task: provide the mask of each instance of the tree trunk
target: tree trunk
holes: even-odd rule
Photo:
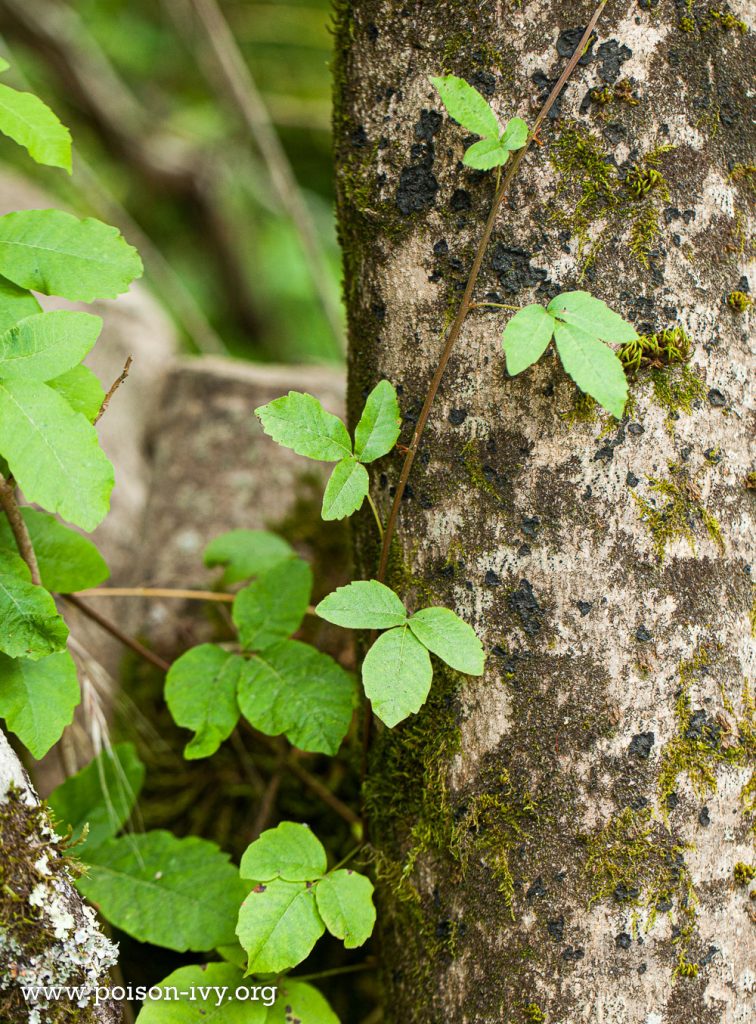
[[[19,761],[0,730],[0,956],[0,1020],[9,1024],[55,1024],[117,1024],[122,1019],[119,1005],[101,992],[102,1000],[98,1003],[95,990],[111,985],[108,969],[116,963],[117,949],[101,932],[94,911],[83,902],[72,884],[70,869],[46,811],[41,806]],[[84,986],[89,993],[76,1000],[64,993],[58,999],[41,993],[25,997],[21,987]]]
[[[745,78],[753,38],[737,20],[747,6],[644,0],[607,5],[596,35],[515,180],[486,255],[475,298],[520,305],[580,287],[607,301],[645,335],[643,365],[631,376],[631,405],[620,424],[580,397],[552,354],[514,380],[506,374],[499,336],[509,314],[492,308],[471,311],[444,377],[402,507],[388,580],[411,605],[447,604],[473,624],[487,646],[487,672],[480,680],[436,669],[431,698],[419,716],[374,736],[366,792],[379,891],[388,1021],[425,1024],[541,1021],[669,1024],[745,1022],[753,1012],[756,941],[753,900],[756,728],[753,698],[744,682],[750,632],[749,510],[754,478],[748,443],[753,424],[748,367],[747,207],[754,174]],[[492,198],[495,178],[460,165],[467,133],[443,114],[427,76],[454,72],[488,95],[501,119],[534,116],[576,46],[595,4],[560,0],[488,3],[341,0],[337,16],[335,122],[339,217],[351,340],[349,400],[352,421],[368,389],[385,376],[398,387],[409,439],[465,282]],[[403,459],[399,450],[375,467],[372,485],[386,514]],[[377,552],[367,516],[356,525],[358,572],[373,577]]]

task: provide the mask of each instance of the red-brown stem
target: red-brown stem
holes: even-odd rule
[[[0,504],[7,517],[19,553],[27,565],[30,571],[32,584],[41,585],[41,579],[37,559],[26,523],[22,516],[17,502],[13,483],[0,477]]]

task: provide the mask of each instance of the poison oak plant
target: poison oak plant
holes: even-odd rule
[[[334,464],[323,498],[323,519],[347,518],[369,502],[382,543],[375,578],[350,582],[311,607],[312,569],[283,539],[263,530],[235,530],[214,540],[205,550],[205,565],[222,571],[215,587],[226,591],[237,636],[233,643],[199,645],[185,652],[166,672],[165,699],[175,722],[192,733],[183,753],[187,760],[211,757],[243,719],[261,734],[284,737],[300,751],[336,755],[361,704],[366,748],[372,713],[391,729],[422,708],[432,685],[434,657],[464,676],[484,673],[484,647],[470,626],[450,608],[412,608],[384,582],[399,506],[446,364],[470,309],[482,260],[504,197],[542,123],[575,66],[603,8],[603,2],[531,129],[516,116],[502,126],[486,99],[454,75],[431,79],[452,119],[481,138],[465,152],[464,164],[497,173],[494,197],[463,296],[405,455],[386,523],[370,492],[367,465],[394,453],[402,424],[396,389],[384,379],[370,392],[354,432],[310,394],[292,392],[255,410],[266,434],[304,457]],[[32,211],[0,217],[0,455],[4,460],[0,497],[7,518],[0,525],[0,715],[37,758],[57,742],[79,699],[74,663],[66,650],[67,629],[50,592],[65,594],[97,586],[108,570],[92,543],[48,513],[91,531],[106,514],[113,476],[93,429],[106,397],[93,375],[80,364],[99,334],[100,320],[83,312],[42,313],[33,291],[86,301],[118,295],[142,271],[138,256],[111,227],[56,211]],[[183,992],[201,983],[208,997],[191,1003],[191,1020],[210,1014],[219,1022],[338,1024],[325,999],[302,978],[289,977],[327,930],[350,950],[367,942],[375,922],[371,881],[348,866],[360,846],[342,863],[330,866],[325,847],[304,824],[284,821],[251,843],[237,868],[213,842],[157,830],[136,834],[123,831],[144,781],[144,768],[130,744],[110,748],[52,793],[49,804],[63,828],[82,834],[78,852],[87,869],[76,885],[112,924],[140,941],[221,958],[214,963],[179,968],[160,984]],[[623,367],[610,345],[636,340],[636,331],[601,301],[585,292],[568,292],[547,304],[518,308],[502,330],[507,372],[518,375],[538,360],[553,341],[567,375],[614,416],[621,417],[628,394]],[[35,159],[70,170],[69,134],[38,99],[0,87],[0,129],[26,147]],[[370,637],[358,681],[331,657],[294,637],[306,614]],[[145,1002],[138,1024],[161,1024],[190,1018],[156,997]],[[278,992],[273,1006],[249,997],[249,991],[273,984]],[[49,510],[17,507],[16,484],[28,500]],[[218,1007],[211,986],[227,987],[228,998]]]

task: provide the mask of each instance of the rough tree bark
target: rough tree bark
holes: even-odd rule
[[[412,603],[452,605],[477,628],[489,652],[481,681],[436,671],[431,699],[419,716],[374,738],[366,793],[379,887],[388,1021],[442,1024],[541,1021],[663,1024],[745,1022],[754,1011],[753,827],[756,808],[754,702],[747,685],[752,587],[748,572],[753,406],[748,386],[747,204],[755,170],[744,74],[752,58],[752,35],[740,21],[750,5],[644,0],[608,4],[593,43],[519,173],[486,257],[476,299],[522,304],[581,287],[606,300],[645,335],[645,356],[632,378],[629,414],[618,424],[581,399],[552,356],[514,380],[506,376],[499,338],[507,315],[492,309],[471,312],[445,376],[404,500],[388,580]],[[462,290],[492,197],[493,178],[460,165],[466,133],[443,115],[427,76],[447,72],[464,76],[490,98],[503,120],[517,113],[530,121],[570,56],[595,5],[557,0],[472,4],[458,0],[341,0],[337,13],[335,125],[339,213],[351,341],[349,399],[352,421],[368,389],[384,376],[399,388],[408,440]],[[398,451],[375,468],[373,483],[386,513],[403,458]],[[362,576],[375,574],[376,547],[367,516],[357,524],[357,555]]]
[[[71,870],[45,810],[41,807],[24,769],[0,730],[0,958],[0,1020],[13,1024],[67,1024],[74,1021],[84,1024],[118,1024],[122,1019],[119,1005],[108,999],[95,1006],[94,990],[111,984],[108,971],[117,961],[117,948],[103,935],[93,909],[84,903],[72,883]],[[91,994],[78,1000],[37,997],[24,998],[22,986],[85,986]]]

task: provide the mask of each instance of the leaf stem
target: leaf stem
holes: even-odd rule
[[[488,307],[516,311],[520,311],[523,307],[519,306],[493,302],[482,302],[478,303],[470,303],[470,309],[486,308]]]
[[[63,600],[74,607],[127,647],[162,671],[167,673],[170,667],[169,663],[147,648],[134,638],[123,632],[120,628],[72,594],[61,595]]]
[[[377,575],[379,581],[384,582],[386,574],[391,545],[395,532],[401,503],[416,454],[449,360],[471,306],[473,293],[481,268],[484,256],[494,228],[499,209],[507,196],[509,188],[541,127],[579,61],[608,0],[603,0],[596,9],[574,53],[542,107],[537,117],[524,147],[514,155],[495,192],[490,211],[479,242],[461,302],[448,334],[421,411],[401,470],[383,539]]]
[[[343,858],[338,862],[332,870],[334,871],[340,868],[351,860],[361,851],[365,843],[361,842],[355,847]]]
[[[27,565],[30,571],[32,584],[41,585],[41,580],[38,563],[31,538],[25,521],[22,516],[16,497],[15,488],[12,481],[0,476],[0,504],[7,517],[19,554]]]
[[[335,976],[377,969],[377,963],[374,961],[367,961],[360,964],[328,969],[322,971],[304,975],[295,975],[289,976],[294,980],[303,982],[306,981],[313,981]]]
[[[372,496],[368,490],[367,499],[371,508],[378,530],[381,541],[384,539],[384,530],[377,507]]]

